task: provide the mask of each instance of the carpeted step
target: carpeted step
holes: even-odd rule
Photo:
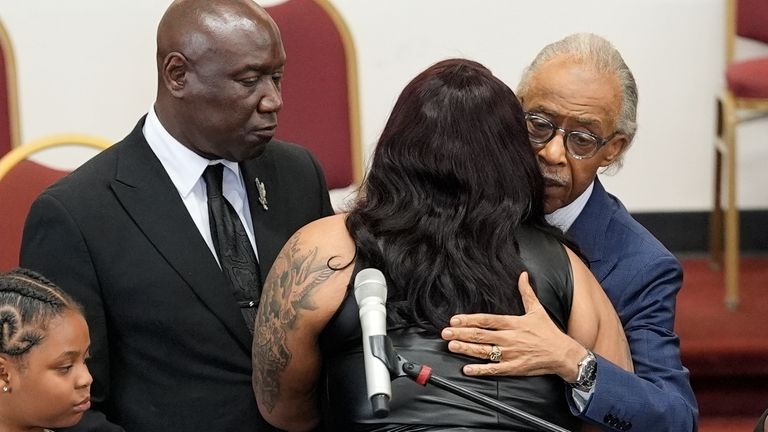
[[[747,416],[729,416],[707,417],[700,418],[698,432],[752,432],[758,420],[759,414],[753,417]]]
[[[724,292],[722,271],[714,270],[706,258],[680,260],[684,268],[684,285],[678,297],[676,323],[676,330],[681,340],[681,353],[683,364],[691,371],[691,382],[699,404],[701,418],[754,418],[753,428],[758,416],[768,407],[768,304],[768,257],[742,257],[740,272],[740,291],[741,303],[736,311],[727,310],[723,303]],[[749,432],[753,429],[741,429]]]

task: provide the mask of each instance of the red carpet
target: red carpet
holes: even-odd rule
[[[678,296],[676,330],[680,336],[683,363],[691,372],[691,380],[700,408],[701,432],[752,431],[758,417],[768,406],[768,298],[768,257],[742,257],[740,276],[740,305],[736,311],[726,310],[723,302],[724,292],[722,271],[712,269],[707,259],[682,259],[685,277],[683,288]]]
[[[753,432],[757,422],[757,417],[753,419],[745,417],[705,417],[700,420],[698,432]]]

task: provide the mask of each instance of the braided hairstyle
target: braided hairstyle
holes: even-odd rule
[[[0,275],[0,354],[4,354],[14,357],[20,357],[43,340],[48,323],[53,319],[71,310],[81,312],[80,306],[68,295],[43,276],[30,270],[20,268],[16,268]]]

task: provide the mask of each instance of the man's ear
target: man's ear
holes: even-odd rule
[[[618,134],[606,144],[602,150],[603,158],[600,164],[600,167],[608,167],[619,158],[626,148],[628,143],[627,137],[623,134]]]
[[[189,70],[189,63],[183,54],[176,52],[171,52],[164,59],[161,71],[162,82],[172,96],[178,97],[182,97],[186,84],[187,74]]]

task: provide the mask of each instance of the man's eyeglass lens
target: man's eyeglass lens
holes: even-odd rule
[[[529,137],[533,147],[537,148],[541,148],[553,138],[558,130],[563,132],[567,150],[574,158],[583,159],[591,157],[601,145],[608,141],[586,132],[576,131],[567,131],[558,127],[547,118],[534,114],[527,113],[526,116],[527,127],[529,132]]]

